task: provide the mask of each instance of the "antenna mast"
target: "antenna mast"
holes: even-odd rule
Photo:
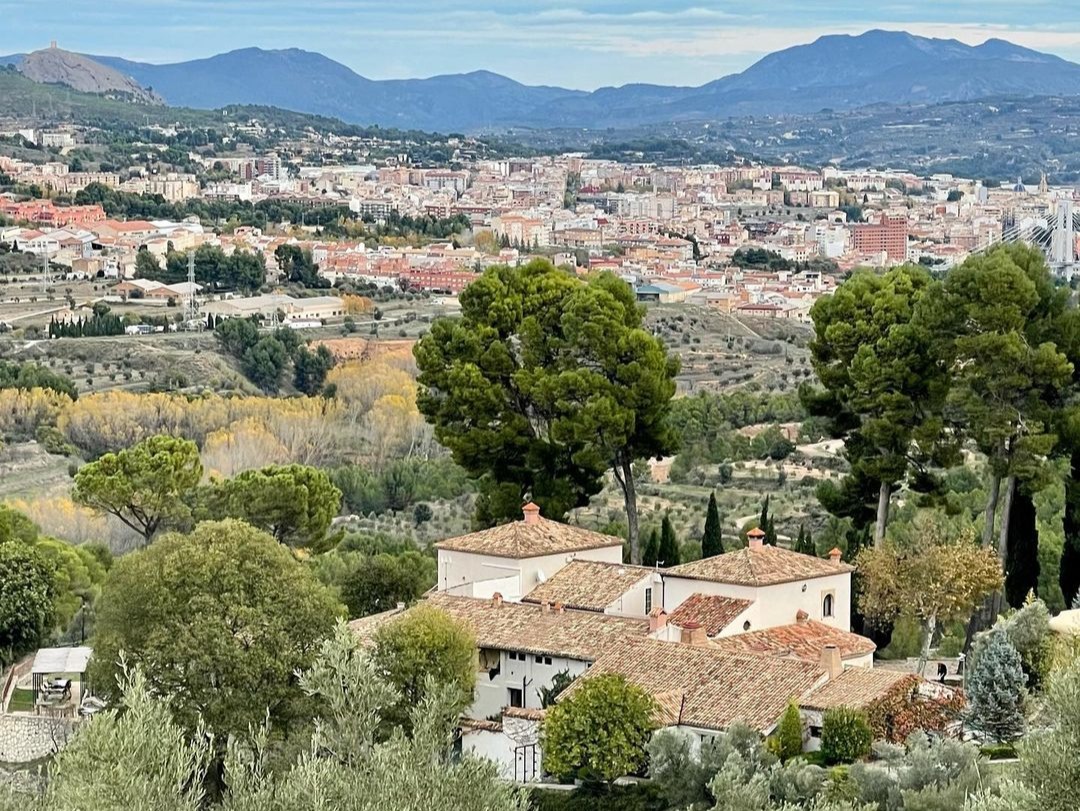
[[[195,254],[194,250],[189,250],[188,255],[188,286],[185,309],[185,320],[191,322],[195,320],[197,316],[197,305],[195,293],[196,288],[195,281]]]

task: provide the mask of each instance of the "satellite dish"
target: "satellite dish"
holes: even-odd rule
[[[542,570],[538,569],[536,576],[537,582],[542,584],[546,582],[547,578]]]

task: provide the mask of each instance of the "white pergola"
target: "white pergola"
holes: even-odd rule
[[[34,692],[40,690],[42,680],[45,676],[71,673],[76,674],[82,674],[86,672],[88,663],[92,653],[92,648],[85,646],[77,647],[43,648],[37,651],[31,669]]]

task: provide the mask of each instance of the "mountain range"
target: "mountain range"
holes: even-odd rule
[[[589,92],[523,84],[488,71],[399,80],[371,80],[318,53],[296,49],[274,50],[247,48],[197,60],[167,64],[136,62],[114,56],[87,56],[91,60],[130,78],[170,105],[212,109],[231,104],[259,104],[336,117],[351,123],[444,131],[494,131],[515,128],[620,128],[746,116],[804,114],[824,109],[845,110],[876,104],[931,104],[999,96],[1070,96],[1080,94],[1080,65],[995,38],[975,47],[952,40],[924,38],[907,33],[873,30],[857,36],[829,35],[810,43],[769,54],[744,71],[695,87],[632,84]],[[18,54],[0,59],[23,69],[34,57]]]

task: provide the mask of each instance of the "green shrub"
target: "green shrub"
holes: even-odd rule
[[[778,749],[776,753],[784,762],[802,753],[804,729],[801,715],[798,706],[792,701],[788,706],[780,720],[775,733],[775,738],[778,743]]]
[[[940,639],[937,648],[938,656],[950,658],[956,658],[963,650],[966,639],[966,630],[963,623],[953,623],[946,630]]]
[[[668,807],[656,787],[648,783],[634,785],[605,787],[582,787],[573,791],[551,790],[533,790],[530,795],[530,808],[534,811],[596,811],[601,808],[605,811],[665,811]]]
[[[828,710],[824,715],[822,729],[822,752],[827,763],[832,764],[852,763],[869,755],[872,743],[872,732],[866,716],[862,713],[848,708],[841,707]]]
[[[889,645],[881,651],[880,658],[894,660],[911,658],[919,655],[922,649],[923,630],[916,619],[906,616],[900,616],[894,625]]]

